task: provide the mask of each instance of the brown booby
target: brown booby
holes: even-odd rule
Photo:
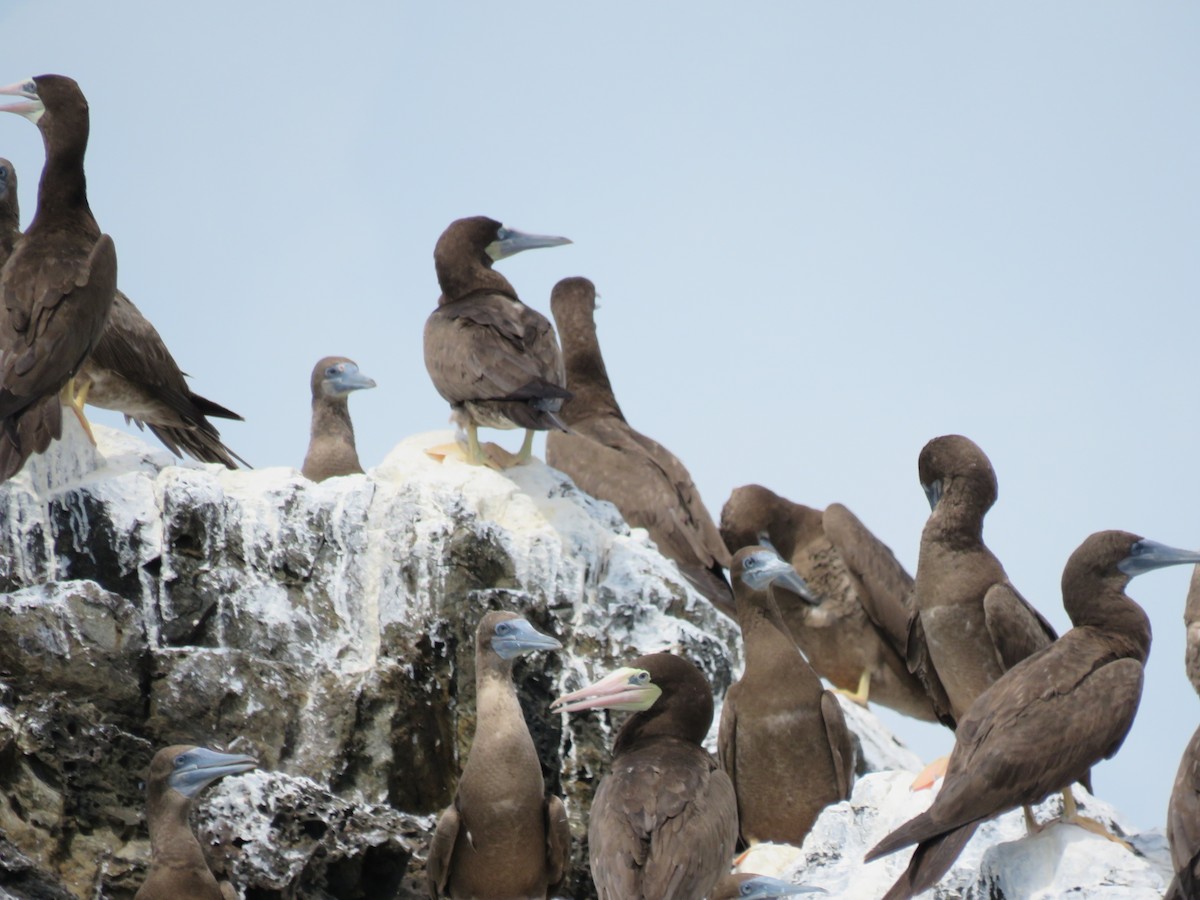
[[[913,580],[894,555],[847,507],[836,503],[822,511],[789,501],[762,486],[753,484],[735,488],[721,512],[721,534],[730,551],[765,542],[776,549],[808,586],[807,596],[776,590],[775,598],[788,629],[817,673],[860,702],[870,699],[915,718],[931,721],[936,718],[928,693],[906,665],[906,644]]]
[[[1013,666],[988,687],[959,721],[944,783],[929,809],[893,831],[866,855],[867,862],[917,843],[907,869],[883,900],[903,900],[932,887],[952,864],[980,823],[1019,805],[1031,805],[1085,777],[1091,765],[1116,754],[1132,724],[1141,696],[1144,666],[1151,643],[1150,619],[1123,591],[1132,577],[1159,567],[1200,561],[1200,553],[1171,548],[1122,531],[1104,531],[1089,536],[1069,558],[1062,576],[1063,603],[1074,627],[1058,640]],[[1088,824],[1074,816],[1073,802],[1067,802],[1063,820]]]
[[[147,815],[150,835],[152,859],[147,878],[135,896],[135,900],[235,900],[237,893],[228,882],[218,883],[208,867],[200,844],[187,823],[193,798],[206,786],[219,778],[252,770],[258,765],[253,758],[245,755],[220,753],[205,748],[188,745],[174,745],[158,751],[151,762],[147,787]]]
[[[983,519],[997,498],[997,478],[988,458],[974,442],[960,435],[946,435],[929,441],[919,455],[919,476],[932,510],[922,533],[915,584],[915,609],[910,620],[909,665],[925,685],[941,719],[953,728],[981,693],[1013,665],[1054,641],[1056,633],[1050,623],[1015,590],[998,558],[983,544]]]
[[[181,371],[156,330],[121,290],[115,292],[108,322],[94,350],[74,378],[78,402],[124,413],[127,421],[134,421],[140,428],[146,425],[178,457],[184,452],[201,461],[219,463],[233,469],[241,459],[221,442],[219,433],[206,416],[241,420],[241,416],[191,391]],[[5,263],[20,232],[15,170],[8,161],[2,161],[7,185],[0,188],[0,268]]]
[[[1192,900],[1200,895],[1200,728],[1198,728],[1183,752],[1170,798],[1167,819],[1167,833],[1175,875],[1165,895],[1165,900]],[[1184,617],[1187,636],[1186,671],[1193,688],[1200,694],[1200,566],[1193,573],[1186,604]]]
[[[718,744],[719,763],[732,779],[737,797],[741,838],[747,845],[765,841],[800,846],[823,809],[850,796],[855,770],[855,751],[837,698],[826,690],[792,638],[772,598],[772,584],[803,591],[804,587],[793,568],[769,548],[753,546],[740,549],[734,556],[731,571],[739,621],[745,649],[745,673],[727,692],[721,715]]]
[[[771,877],[749,873],[732,873],[722,877],[709,900],[773,900],[808,893],[827,893],[823,888],[788,883]]]
[[[60,394],[67,387],[65,401],[71,403],[82,424],[87,425],[70,381],[92,352],[109,318],[118,270],[112,238],[101,233],[88,204],[83,163],[89,132],[88,104],[75,81],[61,75],[43,75],[0,89],[0,94],[23,96],[24,102],[0,106],[0,110],[22,114],[38,126],[45,146],[46,159],[39,185],[37,210],[29,228],[0,272],[0,354],[0,482],[17,473],[31,454],[42,452],[63,433]]]
[[[560,641],[536,631],[526,620],[508,612],[487,612],[476,632],[476,727],[472,746],[452,805],[440,815],[427,860],[427,883],[431,898],[515,900],[546,900],[558,889],[566,875],[570,852],[570,834],[565,808],[560,798],[546,794],[538,755],[522,714],[512,676],[513,659],[527,653],[561,648]]]
[[[737,838],[737,804],[732,782],[701,745],[711,725],[714,707],[711,687],[693,663],[665,652],[643,656],[591,685],[558,698],[551,706],[567,712],[598,708],[634,711],[615,738],[611,771],[603,777],[592,802],[588,831],[590,869],[600,900],[699,900],[708,896],[720,878],[729,871]]]
[[[522,303],[506,278],[492,268],[492,263],[524,250],[572,243],[567,238],[526,234],[507,227],[494,220],[481,216],[456,220],[441,234],[434,251],[435,268],[441,292],[437,308],[427,319],[424,334],[424,359],[435,388],[451,405],[454,423],[467,432],[466,461],[474,465],[485,462],[476,432],[479,426],[507,429],[525,428],[525,439],[514,463],[529,461],[534,431],[566,428],[556,414],[570,394],[566,389],[562,358],[551,324],[544,316]]]
[[[596,293],[593,283],[584,277],[562,279],[552,290],[551,308],[563,350],[567,387],[573,396],[563,404],[559,417],[571,429],[570,433],[552,432],[547,436],[546,463],[570,476],[581,489],[616,506],[630,525],[645,528],[661,552],[677,564],[682,574],[719,609],[734,618],[735,612],[731,590],[723,572],[730,565],[730,555],[688,471],[671,451],[629,426],[617,404],[599,347],[594,316]]]
[[[301,471],[304,476],[316,482],[337,476],[364,473],[356,451],[353,427],[348,408],[348,395],[355,390],[375,388],[375,381],[361,373],[356,363],[346,357],[330,356],[322,359],[316,363],[310,378],[312,409],[310,441]]]

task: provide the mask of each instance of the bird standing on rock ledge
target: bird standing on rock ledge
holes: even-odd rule
[[[108,321],[117,280],[117,257],[111,237],[101,233],[88,204],[83,163],[89,136],[89,105],[75,81],[62,75],[44,75],[1,88],[0,93],[24,98],[23,102],[0,106],[0,111],[15,112],[35,123],[42,135],[46,156],[38,191],[37,211],[23,239],[19,241],[0,274],[0,355],[0,483],[15,475],[32,453],[43,453],[62,433],[61,403],[69,404],[92,439],[73,378],[92,353]]]
[[[502,468],[527,462],[531,457],[534,430],[567,429],[556,414],[570,394],[566,388],[563,361],[552,326],[544,316],[522,303],[510,282],[492,268],[492,263],[524,250],[572,243],[567,238],[524,234],[483,216],[455,220],[439,238],[433,255],[441,293],[436,310],[427,319],[424,334],[425,364],[436,389],[452,406],[454,422],[466,432],[466,462],[477,466],[486,462],[476,431],[481,426],[506,429],[523,428],[527,431],[520,451],[515,457],[494,447],[492,463]],[[445,457],[454,447],[430,449],[431,456]]]

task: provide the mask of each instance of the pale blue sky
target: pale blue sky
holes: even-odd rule
[[[846,502],[914,569],[926,505],[916,477],[916,455],[929,437],[956,431],[974,438],[994,460],[1002,491],[984,532],[1020,591],[1065,629],[1058,583],[1065,558],[1089,532],[1115,526],[1175,545],[1200,546],[1196,379],[1200,222],[1200,5],[1181,3],[704,3],[180,3],[7,0],[0,9],[5,45],[0,84],[51,71],[75,76],[92,104],[89,193],[99,224],[116,239],[122,286],[156,324],[197,391],[246,415],[247,423],[221,425],[230,446],[258,466],[299,465],[308,439],[308,372],[323,354],[350,355],[380,386],[351,400],[363,463],[374,466],[402,436],[446,426],[448,411],[423,370],[420,332],[438,293],[430,256],[437,236],[454,217],[484,213],[522,229],[571,236],[574,246],[528,253],[500,264],[526,302],[544,311],[557,278],[587,274],[603,294],[598,329],[616,391],[630,422],[673,449],[689,466],[715,517],[732,487],[755,480],[809,505]],[[1197,723],[1200,704],[1184,677],[1182,615],[1188,570],[1144,575],[1129,591],[1153,615],[1156,637],[1141,714],[1120,756],[1096,770],[1096,790],[1143,826],[1161,825],[1179,754]],[[0,151],[17,165],[27,223],[43,154],[36,130],[17,116],[0,119]],[[892,718],[898,733],[925,755],[950,747],[949,733]],[[519,434],[487,434],[515,450]]]

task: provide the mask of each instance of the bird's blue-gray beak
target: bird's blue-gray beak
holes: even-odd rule
[[[1142,539],[1134,543],[1128,556],[1118,564],[1118,569],[1128,576],[1133,577],[1158,568],[1174,565],[1200,562],[1200,552],[1178,549],[1154,541]]]
[[[257,760],[246,755],[221,753],[201,747],[194,747],[176,757],[173,770],[167,780],[168,786],[188,797],[193,797],[207,785],[227,775],[244,773],[257,767]]]
[[[786,589],[798,595],[807,602],[816,605],[819,601],[802,577],[772,549],[765,549],[749,555],[743,563],[742,581],[755,590],[764,590],[772,584]]]
[[[943,493],[943,483],[941,479],[936,479],[930,485],[922,484],[922,487],[927,497],[931,511],[935,509]]]
[[[497,239],[486,247],[485,251],[493,261],[498,261],[525,250],[564,245],[572,243],[570,239],[563,237],[529,234],[503,226],[498,230]]]
[[[820,887],[792,884],[766,876],[756,876],[741,882],[738,897],[747,900],[774,900],[778,898],[810,893],[826,894],[826,890]]]
[[[0,111],[6,111],[16,113],[24,116],[36,124],[46,109],[38,95],[36,84],[32,78],[29,78],[17,83],[0,87],[0,95],[18,96],[25,98],[27,102],[0,105]]]
[[[501,621],[496,625],[491,643],[492,648],[503,660],[510,660],[520,655],[538,651],[561,649],[562,644],[554,637],[538,632],[527,620],[518,618]]]
[[[350,363],[341,363],[327,370],[325,382],[329,393],[335,396],[343,396],[355,390],[374,388],[377,384],[373,379],[361,373],[357,365]]]

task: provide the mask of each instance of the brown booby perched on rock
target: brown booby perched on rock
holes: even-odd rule
[[[562,357],[549,320],[521,302],[508,279],[492,268],[492,263],[527,249],[570,244],[567,238],[525,234],[482,216],[456,220],[441,234],[434,251],[436,273],[442,293],[436,310],[427,318],[424,334],[425,365],[439,394],[451,403],[455,423],[467,433],[466,461],[474,465],[485,462],[477,434],[477,427],[525,428],[525,440],[514,463],[524,463],[531,457],[534,430],[564,429],[557,413],[570,392],[566,391]]]
[[[771,877],[749,873],[731,873],[722,878],[709,900],[772,900],[809,893],[827,893],[823,888],[788,883]]]
[[[823,809],[850,796],[856,764],[853,743],[836,696],[825,689],[791,637],[770,594],[772,584],[804,590],[793,568],[770,549],[756,546],[742,548],[734,555],[731,574],[745,650],[745,669],[742,678],[729,688],[722,710],[718,743],[719,762],[733,782],[737,797],[741,838],[745,843],[774,842],[800,846]]]
[[[1200,729],[1197,729],[1182,755],[1169,803],[1167,819],[1167,832],[1175,875],[1163,900],[1190,900],[1200,896]],[[1186,671],[1193,688],[1200,694],[1200,566],[1193,573],[1186,604],[1184,617],[1187,633]]]
[[[145,881],[135,896],[135,900],[235,900],[237,893],[228,882],[218,883],[208,867],[200,844],[187,823],[193,798],[206,786],[219,778],[252,770],[257,764],[253,758],[245,755],[220,753],[201,747],[176,744],[158,751],[151,763],[147,787],[148,798],[147,812],[152,852],[151,866]]]
[[[547,436],[546,463],[568,474],[580,488],[595,497],[614,503],[630,525],[645,528],[660,551],[678,565],[682,574],[715,605],[732,618],[735,614],[731,590],[723,571],[729,567],[730,555],[687,469],[668,449],[630,427],[617,404],[599,347],[594,318],[596,292],[591,280],[575,276],[558,282],[552,290],[551,305],[563,350],[567,387],[574,396],[561,407],[560,418],[569,426],[571,433],[552,432]]]
[[[975,443],[960,435],[946,435],[929,441],[919,455],[919,476],[932,510],[922,533],[915,585],[915,605],[908,644],[910,666],[926,686],[941,719],[952,727],[967,711],[978,695],[1016,663],[1050,644],[1057,637],[1052,625],[1014,589],[999,561],[983,542],[983,519],[997,498],[997,480],[989,459]]]
[[[0,482],[17,473],[31,454],[44,452],[62,434],[61,391],[86,427],[82,409],[69,382],[91,354],[109,317],[118,269],[112,238],[101,233],[88,205],[83,163],[89,132],[88,103],[74,80],[60,75],[44,75],[0,89],[0,94],[23,96],[24,102],[0,106],[0,110],[22,114],[39,126],[47,157],[39,184],[37,213],[0,273],[0,354]]]
[[[721,534],[730,552],[767,541],[795,570],[808,587],[807,596],[776,590],[775,598],[788,629],[817,673],[864,704],[868,698],[917,719],[930,721],[936,718],[930,699],[920,681],[907,669],[905,653],[913,580],[888,547],[872,534],[848,508],[836,502],[823,511],[794,503],[754,483],[734,489],[721,513]]]
[[[336,476],[364,473],[356,451],[353,428],[348,408],[348,395],[355,390],[375,388],[375,381],[361,373],[356,363],[345,357],[330,356],[318,361],[311,374],[312,415],[310,441],[301,471],[304,476],[317,482]]]
[[[711,687],[693,663],[665,652],[643,656],[591,685],[558,698],[551,706],[567,712],[598,708],[634,711],[615,738],[611,770],[601,781],[592,803],[588,832],[590,869],[600,900],[699,900],[708,896],[720,878],[729,871],[737,838],[737,805],[732,782],[701,745],[711,724],[714,708]]]
[[[525,722],[512,679],[513,659],[525,653],[562,648],[560,642],[535,630],[526,620],[508,612],[487,612],[476,632],[476,726],[472,746],[452,805],[441,814],[431,843],[427,865],[427,883],[431,898],[515,900],[545,900],[556,892],[566,875],[570,852],[569,826],[562,800],[546,794],[537,753]]]
[[[1150,622],[1143,610],[1123,592],[1131,577],[1163,566],[1200,561],[1200,553],[1170,548],[1123,531],[1105,531],[1090,535],[1070,557],[1062,575],[1063,601],[1074,627],[1055,642],[1013,666],[979,696],[960,721],[945,780],[931,807],[884,838],[866,857],[867,862],[914,844],[918,845],[906,871],[885,896],[885,900],[909,898],[933,886],[949,868],[980,823],[1017,806],[1035,804],[1054,791],[1064,791],[1086,775],[1091,765],[1116,754],[1130,728],[1138,707],[1151,640]],[[1073,802],[1068,802],[1064,820],[1087,823],[1074,817]]]
[[[87,404],[124,413],[127,421],[147,426],[178,457],[185,452],[200,461],[219,463],[233,469],[241,459],[221,442],[219,433],[206,416],[241,420],[241,416],[191,391],[184,376],[156,330],[119,288],[115,293],[108,322],[94,350],[74,378],[78,405]],[[0,194],[0,268],[5,263],[20,232],[15,172],[8,161],[2,161],[9,189]]]

